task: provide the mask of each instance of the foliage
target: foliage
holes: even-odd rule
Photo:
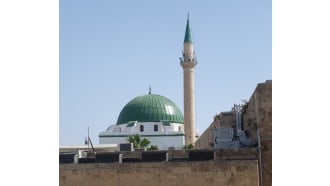
[[[156,145],[152,145],[147,149],[150,150],[159,150],[158,146]]]
[[[148,139],[144,138],[141,141],[141,138],[139,134],[135,134],[137,135],[129,136],[128,135],[127,141],[131,143],[133,143],[134,148],[147,148],[150,143],[151,143]]]
[[[145,138],[144,137],[140,143],[140,145],[142,148],[147,147],[148,147],[148,146],[151,142],[147,139]]]
[[[187,144],[182,148],[187,149],[191,149],[195,146],[192,144]]]
[[[243,104],[241,110],[241,111],[243,114],[247,111],[248,107],[248,101],[244,100],[243,99]]]
[[[214,122],[216,120],[220,120],[220,114],[215,114],[215,116],[213,116]]]
[[[137,134],[133,136],[128,136],[128,139],[127,140],[131,143],[133,143],[133,147],[136,148],[140,148],[140,142],[141,140],[139,135]]]

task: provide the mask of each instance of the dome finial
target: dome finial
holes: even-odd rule
[[[149,85],[149,93],[147,94],[151,94],[151,85]]]

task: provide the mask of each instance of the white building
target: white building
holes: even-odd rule
[[[116,124],[109,126],[107,130],[99,134],[99,144],[113,144],[128,143],[127,138],[131,135],[139,134],[143,138],[147,138],[151,143],[151,145],[157,145],[160,150],[164,150],[172,147],[180,149],[184,146],[185,142],[183,119],[183,115],[177,106],[172,101],[165,97],[153,94],[152,95],[150,90],[148,94],[136,97],[127,103],[121,111]]]

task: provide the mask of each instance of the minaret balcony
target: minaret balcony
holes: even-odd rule
[[[182,62],[180,63],[183,68],[190,67],[192,68],[197,65],[197,62]]]
[[[193,65],[193,66],[197,65],[197,58],[195,57],[191,58],[180,58],[179,57],[181,66],[186,65],[184,66],[188,66]]]

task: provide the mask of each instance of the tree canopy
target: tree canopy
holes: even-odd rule
[[[157,145],[151,145],[150,148],[148,148],[151,143],[147,138],[145,138],[141,139],[141,136],[138,134],[134,134],[136,135],[128,136],[127,141],[131,143],[133,143],[133,147],[136,148],[147,148],[149,150],[158,150],[158,149]]]

